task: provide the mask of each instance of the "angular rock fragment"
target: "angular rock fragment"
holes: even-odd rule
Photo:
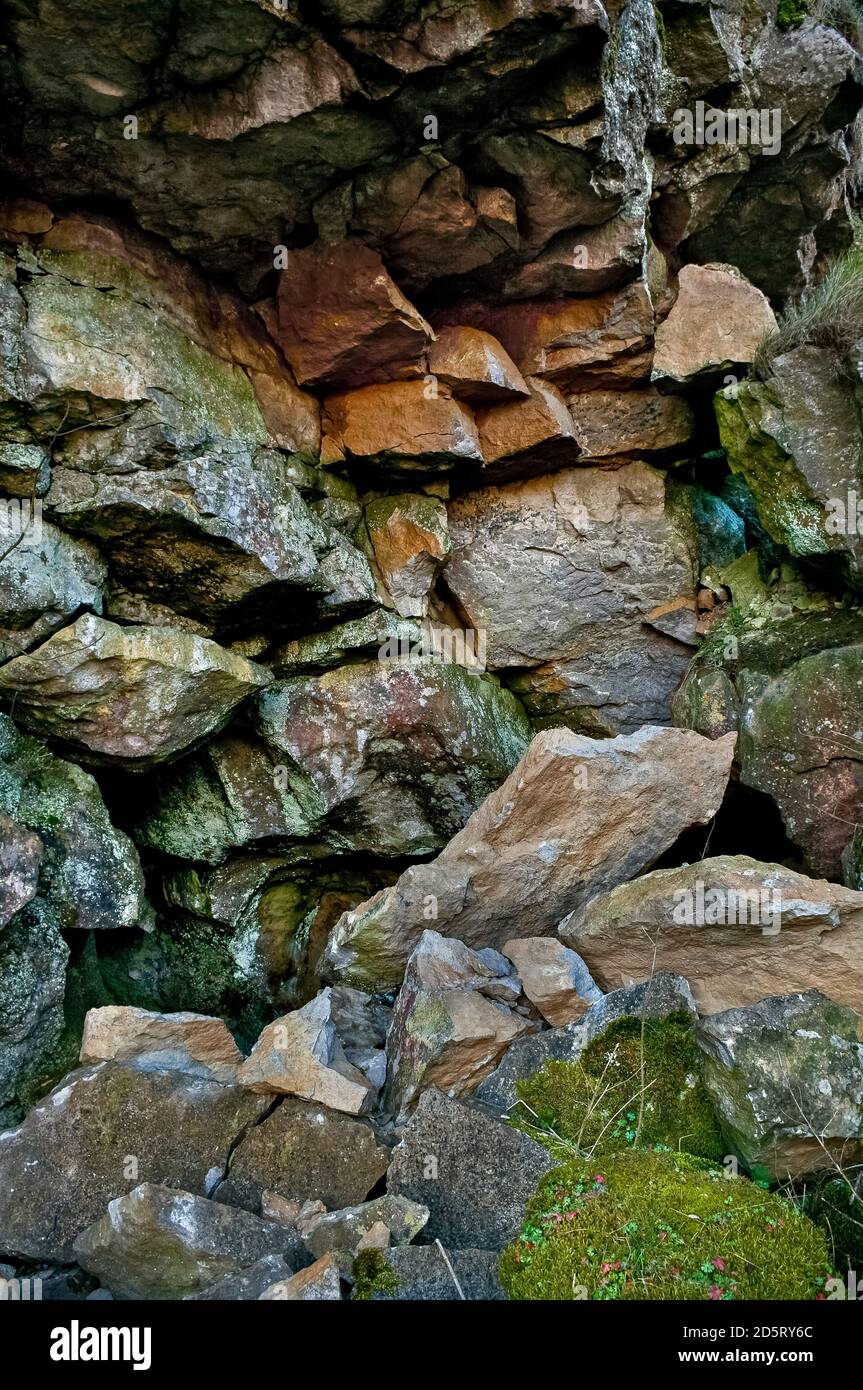
[[[426,1089],[394,1153],[387,1180],[388,1191],[408,1197],[429,1208],[430,1216],[423,1235],[428,1241],[440,1240],[446,1249],[501,1249],[520,1227],[527,1198],[551,1164],[548,1152],[539,1144],[483,1110]]]
[[[322,460],[329,465],[359,464],[381,477],[439,473],[467,463],[482,463],[481,447],[472,412],[444,389],[430,392],[421,380],[362,388],[326,398]]]
[[[445,506],[438,498],[420,494],[399,494],[376,499],[367,505],[364,515],[366,529],[372,549],[375,568],[380,575],[395,611],[402,617],[423,617],[427,614],[430,592],[451,551]]]
[[[708,858],[680,868],[655,871],[596,897],[560,924],[561,939],[583,956],[599,984],[608,991],[648,977],[656,970],[678,971],[687,976],[702,1014],[753,1005],[771,993],[815,989],[844,1006],[858,1009],[863,1003],[863,894],[822,880],[817,881],[777,864],[761,863],[747,856]]]
[[[427,1222],[429,1213],[426,1208],[402,1196],[387,1195],[359,1205],[312,1216],[298,1223],[299,1232],[306,1247],[317,1259],[333,1251],[343,1251],[353,1254],[368,1244],[368,1239],[376,1226],[383,1226],[388,1234],[387,1245],[406,1245],[416,1238]]]
[[[450,388],[456,397],[475,403],[504,402],[529,395],[529,387],[508,354],[492,335],[479,329],[461,325],[448,325],[439,331],[429,353],[428,372]]]
[[[581,1017],[602,994],[581,957],[550,937],[513,939],[503,945],[503,954],[513,961],[525,994],[552,1027],[561,1027]]]
[[[270,672],[206,639],[162,627],[121,627],[94,615],[85,615],[70,627],[61,629],[35,650],[0,667],[0,692],[14,695],[17,718],[29,731],[57,739],[77,750],[80,756],[132,768],[174,758],[225,724],[235,706],[269,682]]]
[[[375,1093],[366,1076],[347,1061],[333,1021],[329,989],[323,991],[319,996],[301,1009],[267,1025],[239,1072],[240,1085],[256,1092],[293,1095],[350,1114],[364,1114],[374,1105]]]
[[[339,1261],[331,1255],[324,1255],[306,1268],[289,1277],[273,1283],[259,1296],[262,1301],[332,1301],[341,1299],[341,1270]]]
[[[420,374],[419,361],[432,339],[432,330],[391,279],[377,253],[357,240],[325,245],[318,244],[288,253],[287,267],[279,274],[277,338],[301,385],[330,388],[353,387]]]
[[[83,607],[101,612],[107,567],[93,544],[66,535],[45,519],[39,522],[40,536],[38,542],[28,540],[28,509],[22,520],[7,528],[0,528],[0,605],[0,659],[5,660],[24,652],[35,642],[49,636]],[[21,544],[15,544],[16,536],[22,536]]]
[[[476,419],[482,456],[489,476],[506,478],[528,473],[540,472],[571,464],[580,452],[574,426],[565,401],[556,387],[536,377],[527,379],[529,398],[478,409]]]
[[[175,1070],[230,1084],[236,1084],[243,1057],[222,1019],[191,1013],[159,1014],[127,1006],[106,1006],[89,1010],[85,1018],[79,1061],[84,1065],[105,1060],[132,1061],[137,1068],[166,1071]]]
[[[775,316],[765,295],[729,265],[684,265],[680,270],[677,298],[669,314],[656,330],[656,345],[651,378],[664,386],[679,387],[705,376],[730,372],[733,367],[751,363],[761,340],[776,329]]]
[[[390,1152],[377,1138],[369,1123],[321,1106],[288,1098],[249,1131],[233,1151],[227,1176],[214,1193],[216,1199],[260,1213],[263,1193],[267,1192],[287,1198],[320,1199],[332,1210],[363,1201],[387,1170]]]
[[[200,1292],[218,1280],[239,1272],[267,1255],[277,1254],[297,1269],[303,1261],[299,1237],[290,1228],[165,1185],[142,1183],[124,1196],[110,1201],[106,1215],[82,1232],[74,1242],[76,1260],[121,1299],[176,1299]]]
[[[500,788],[492,794],[433,862],[408,868],[396,884],[343,916],[336,925],[327,950],[327,969],[344,981],[365,988],[392,987],[400,982],[407,959],[424,927],[423,911],[434,905],[436,930],[473,946],[501,946],[515,936],[552,935],[562,917],[593,896],[627,880],[656,860],[689,825],[707,823],[721,803],[733,756],[734,736],[712,741],[677,730],[646,727],[635,734],[595,741],[559,728],[537,734],[523,760]]]
[[[387,1083],[383,1101],[385,1110],[400,1116],[415,1102],[418,1095],[430,1086],[449,1096],[468,1095],[493,1068],[512,1041],[532,1026],[508,1007],[503,986],[512,984],[511,1003],[518,1002],[519,983],[507,975],[507,964],[501,956],[497,971],[478,953],[427,929],[409,959],[387,1039]]]
[[[140,1182],[165,1182],[203,1194],[225,1171],[234,1144],[267,1110],[266,1100],[243,1089],[175,1071],[145,1071],[130,1063],[106,1062],[75,1071],[30,1111],[20,1128],[0,1134],[0,1249],[28,1258],[63,1263],[73,1260],[72,1244],[79,1233],[101,1217],[109,1201],[130,1191]]]
[[[859,1014],[812,991],[763,999],[759,1003],[709,1016],[698,1024],[695,1037],[703,1057],[703,1080],[732,1149],[755,1176],[782,1183],[833,1168],[850,1169],[863,1160],[863,1023]]]

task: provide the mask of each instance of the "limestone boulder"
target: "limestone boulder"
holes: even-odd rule
[[[561,467],[572,463],[579,452],[575,431],[566,402],[556,387],[536,377],[527,377],[529,397],[478,409],[476,420],[481,450],[488,476],[504,478]]]
[[[553,1028],[559,1028],[583,1016],[591,1005],[601,998],[602,994],[581,957],[551,937],[515,938],[503,945],[503,952],[514,964],[525,995]]]
[[[686,974],[701,1012],[707,1014],[753,1005],[771,993],[789,994],[813,988],[846,1007],[857,1008],[863,1000],[863,894],[823,880],[815,880],[777,864],[761,863],[747,856],[727,856],[647,874],[595,898],[560,924],[560,938],[585,959],[601,988],[610,991],[649,977],[656,968]]]
[[[326,968],[338,978],[363,988],[392,988],[400,984],[408,958],[433,911],[436,930],[474,947],[500,947],[517,936],[553,935],[561,918],[601,892],[628,880],[651,865],[690,825],[707,823],[722,801],[733,757],[734,735],[712,741],[687,731],[646,727],[634,734],[596,741],[559,728],[538,733],[515,771],[485,802],[434,861],[407,869],[396,884],[340,918],[327,947]]]
[[[601,460],[606,461],[629,457],[656,457],[667,460],[685,455],[694,431],[695,421],[692,408],[680,398],[660,395],[654,388],[620,391],[591,391],[568,394],[567,403],[573,421],[575,437],[585,461]]]

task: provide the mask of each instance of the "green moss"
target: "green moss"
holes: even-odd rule
[[[809,14],[808,7],[802,0],[779,0],[776,15],[776,23],[778,28],[784,32],[798,28]]]
[[[637,1149],[596,1163],[573,1162],[545,1176],[528,1206],[522,1232],[501,1256],[500,1279],[510,1298],[521,1300],[739,1300],[805,1300],[817,1297],[831,1271],[825,1234],[789,1203],[742,1178],[734,1178],[692,1156]]]
[[[368,1249],[359,1252],[354,1263],[354,1284],[352,1299],[370,1301],[375,1299],[377,1295],[388,1296],[395,1294],[400,1286],[400,1281],[382,1251],[375,1249]]]
[[[622,1018],[589,1044],[577,1062],[549,1061],[539,1073],[516,1084],[521,1103],[510,1114],[512,1124],[544,1142],[558,1158],[571,1157],[574,1152],[596,1155],[616,1152],[628,1146],[662,1144],[707,1158],[719,1158],[726,1152],[710,1102],[700,1082],[700,1065],[689,1016],[681,1012],[661,1019]]]

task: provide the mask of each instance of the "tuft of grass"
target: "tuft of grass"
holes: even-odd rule
[[[769,374],[772,362],[780,355],[800,347],[808,345],[832,349],[844,357],[863,336],[863,248],[855,234],[855,243],[830,265],[820,283],[784,313],[777,330],[765,336],[754,355],[753,371],[764,380]]]
[[[810,0],[809,9],[810,16],[819,23],[837,30],[859,52],[863,52],[863,9],[857,0]]]
[[[545,1175],[527,1208],[521,1234],[501,1255],[500,1279],[511,1300],[808,1300],[823,1296],[824,1285],[832,1273],[825,1234],[790,1203],[741,1177],[728,1177],[718,1168],[689,1155],[636,1149],[588,1166],[584,1161],[570,1163]]]
[[[706,1158],[721,1158],[726,1151],[710,1101],[700,1081],[700,1064],[689,1015],[681,1013],[657,1019],[621,1018],[589,1044],[576,1062],[548,1061],[540,1072],[516,1084],[520,1102],[510,1111],[509,1122],[546,1145],[559,1161],[616,1152],[632,1146],[661,1144]]]

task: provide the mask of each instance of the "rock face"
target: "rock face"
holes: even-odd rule
[[[772,990],[789,994],[810,986],[849,1008],[859,1007],[863,997],[863,895],[825,881],[815,881],[777,864],[762,864],[743,855],[708,859],[680,868],[653,872],[595,898],[560,925],[561,939],[582,955],[602,989],[615,989],[663,969],[684,973],[691,984],[701,1012],[710,1014],[756,1003]]]
[[[515,673],[514,685],[532,715],[548,723],[566,723],[586,733],[602,735],[633,730],[646,722],[670,722],[670,698],[683,676],[691,648],[647,624],[660,609],[694,597],[693,561],[685,527],[670,513],[663,476],[642,462],[633,462],[614,471],[580,467],[528,482],[467,493],[449,506],[452,558],[446,572],[448,584],[474,628],[487,632],[488,667]],[[538,585],[544,594],[542,606],[535,603]]]
[[[76,1260],[121,1299],[176,1299],[191,1295],[273,1253],[299,1264],[301,1259],[299,1237],[290,1228],[167,1186],[144,1183],[109,1203],[106,1215],[83,1232],[75,1242]]]
[[[266,1110],[266,1100],[245,1090],[175,1071],[142,1070],[132,1064],[112,1060],[80,1069],[33,1109],[20,1128],[0,1134],[0,1244],[4,1251],[30,1259],[69,1263],[73,1258],[72,1243],[85,1228],[100,1219],[110,1201],[127,1193],[141,1182],[164,1181],[200,1194],[223,1174],[233,1145]]]
[[[730,1143],[747,1168],[776,1182],[861,1162],[861,1129],[863,1101],[863,1046],[860,1016],[815,992],[762,999],[758,1004],[714,1015],[700,1023],[695,1033],[704,1058],[704,1080]]]
[[[14,693],[17,718],[29,731],[61,740],[85,759],[107,760],[130,768],[175,757],[225,724],[233,707],[268,683],[270,674],[260,666],[227,652],[207,639],[159,627],[121,627],[90,614],[55,634],[34,652],[18,657],[0,669],[0,691]]]
[[[391,987],[401,979],[410,950],[431,916],[441,934],[453,934],[468,945],[500,947],[516,933],[551,935],[566,912],[600,892],[626,880],[656,860],[688,826],[709,821],[721,801],[733,757],[733,737],[711,742],[680,730],[645,728],[640,733],[597,741],[560,729],[537,734],[520,765],[431,864],[408,869],[395,885],[346,914],[337,922],[328,949],[328,969],[359,987]]]
[[[850,1143],[854,1114],[850,1022],[863,998],[858,897],[863,896],[863,352],[858,204],[863,153],[863,47],[847,2],[474,0],[220,0],[216,3],[12,4],[0,47],[0,1127],[0,1259],[39,1266],[47,1297],[88,1297],[92,1282],[73,1252],[109,1282],[96,1296],[283,1301],[501,1296],[494,1263],[552,1155],[503,1121],[530,1069],[571,1062],[612,1022],[623,1039],[685,1036],[688,1091],[698,1083],[689,1022],[765,1008],[741,1073],[758,1075],[757,1042],[787,1034],[800,1085],[731,1086],[719,1107],[743,1154],[796,1145],[799,1089],[829,1078],[831,1048],[844,1097],[831,1144]],[[816,990],[841,1014],[794,1032],[787,1002]],[[624,1111],[617,1137],[642,1133]]]

